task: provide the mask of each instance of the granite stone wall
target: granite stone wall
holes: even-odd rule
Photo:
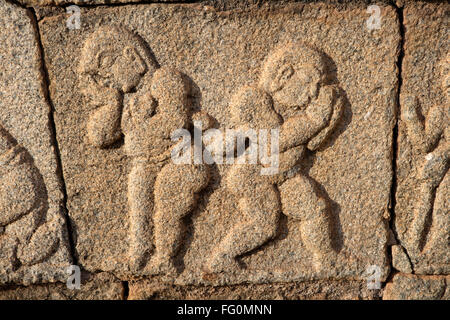
[[[450,61],[449,24],[450,6],[447,1],[293,1],[247,0],[162,1],[118,0],[0,0],[0,299],[449,299],[450,246],[449,181],[450,128]]]

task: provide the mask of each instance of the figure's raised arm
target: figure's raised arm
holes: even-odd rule
[[[124,132],[129,132],[137,128],[142,128],[146,126],[149,122],[155,111],[157,103],[150,93],[150,84],[147,86],[145,86],[140,90],[144,93],[135,93],[131,95],[126,95],[124,98],[124,106],[122,116],[122,123],[121,125]]]
[[[338,94],[336,88],[334,88],[336,93],[333,97],[332,103],[333,107],[333,111],[327,126],[323,129],[309,141],[307,146],[309,150],[313,151],[318,149],[328,138],[333,132],[336,128],[340,121],[342,117],[344,109],[344,100],[343,96]]]
[[[200,123],[201,125],[201,130],[204,131],[213,128],[214,124],[214,120],[207,112],[203,110],[199,110],[199,111],[194,112],[191,117],[191,121],[194,127],[195,123]]]
[[[173,131],[183,128],[189,127],[189,117],[188,94],[189,90],[183,74],[174,68],[162,67],[156,70],[152,79],[151,90],[151,95],[156,99],[157,103],[156,113],[151,119],[149,125],[150,135],[155,135],[169,139]]]
[[[429,111],[424,122],[419,117],[418,108],[419,110],[419,103],[417,98],[413,96],[407,96],[404,101],[404,110],[402,114],[402,119],[406,125],[408,134],[413,142],[413,147],[420,153],[429,153],[439,140],[443,133],[444,127],[445,110],[440,106],[433,106]]]
[[[24,149],[17,145],[11,136],[0,126],[0,226],[3,227],[15,221],[30,211],[35,203],[37,198],[35,185],[36,181],[34,172],[32,169],[32,164],[25,159]]]
[[[91,100],[89,104],[98,106],[90,114],[87,123],[87,132],[89,143],[95,147],[100,148],[105,148],[119,140],[122,133],[120,127],[122,108],[120,93],[118,91],[107,88],[102,91],[96,92],[91,91],[89,96]]]

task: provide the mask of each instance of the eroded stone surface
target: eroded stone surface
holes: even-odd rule
[[[351,5],[339,10],[327,4],[293,4],[278,10],[235,11],[220,13],[198,5],[148,5],[82,9],[83,22],[80,30],[66,29],[66,15],[45,18],[39,24],[49,72],[51,97],[55,107],[55,119],[78,258],[84,269],[110,271],[122,277],[153,275],[182,284],[222,284],[352,277],[366,279],[366,268],[376,265],[380,281],[386,277],[389,269],[386,253],[389,192],[391,181],[392,133],[397,80],[398,21],[393,7],[383,6],[381,30],[368,30],[366,6]],[[176,128],[193,129],[193,121],[201,119],[203,132],[211,126],[221,129],[236,127],[272,129],[280,126],[280,166],[277,174],[260,176],[264,163],[244,165],[174,164],[169,157],[173,144],[169,137]]]
[[[71,4],[80,5],[100,5],[120,3],[130,3],[139,2],[143,0],[16,0],[24,5],[35,6],[40,6],[63,5],[67,5]],[[173,2],[176,0],[160,0],[160,2]]]
[[[379,299],[378,292],[367,289],[366,282],[354,281],[320,281],[284,284],[255,284],[235,285],[223,287],[185,286],[174,286],[147,280],[130,282],[128,300],[154,300],[165,299],[198,300],[202,299],[221,300],[249,300],[253,299],[268,300],[332,300],[336,299],[343,300]]]
[[[450,60],[448,38],[448,18],[450,7],[447,3],[437,4],[418,2],[410,2],[404,6],[405,40],[405,54],[403,62],[401,100],[401,114],[399,122],[397,193],[395,228],[401,243],[406,249],[416,274],[448,274],[450,270],[449,241],[450,230],[449,197],[450,180],[448,172],[450,148],[449,134],[450,114],[450,101],[449,88]]]
[[[447,288],[450,280],[450,276],[421,276],[399,273],[394,276],[391,282],[387,283],[383,293],[383,300],[450,300],[450,290]]]
[[[69,289],[65,283],[60,283],[44,285],[33,285],[25,287],[0,288],[0,300],[121,300],[124,298],[123,285],[118,279],[107,273],[102,273],[94,275],[83,273],[81,277],[80,288]]]
[[[145,0],[15,0],[18,2],[26,6],[53,6],[84,5],[82,6],[91,5],[106,5],[121,4],[125,3],[130,4],[142,2],[149,2]],[[187,0],[159,0],[154,2],[165,2],[169,3],[174,2],[183,2]]]
[[[2,27],[0,34],[0,63],[2,67],[0,74],[0,283],[9,283],[28,284],[32,282],[48,282],[66,278],[65,269],[71,261],[68,249],[67,232],[62,209],[63,194],[57,171],[57,164],[49,120],[50,106],[45,102],[42,76],[40,71],[41,62],[35,30],[31,17],[27,11],[4,1],[0,1],[0,23]]]
[[[208,5],[211,4],[217,7],[221,7],[225,10],[235,7],[249,8],[250,6],[263,5],[272,5],[283,4],[296,1],[294,0],[278,0],[273,2],[269,0],[264,1],[256,0],[185,0],[111,0],[15,0],[23,5],[34,6],[60,6],[73,4],[80,5],[102,5],[127,3],[128,4],[143,2],[147,3],[151,2],[160,3],[164,2],[168,3],[175,2],[179,3],[186,2],[200,2]],[[356,1],[367,6],[371,4],[371,0],[324,0],[324,2],[342,4],[356,2]],[[389,0],[382,0],[378,1],[381,3],[389,4]],[[303,2],[312,2],[315,0],[306,0]]]

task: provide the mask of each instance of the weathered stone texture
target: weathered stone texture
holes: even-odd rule
[[[391,247],[392,251],[391,250],[392,258],[392,264],[393,268],[401,272],[406,273],[412,273],[412,268],[411,263],[404,249],[401,245],[394,245]]]
[[[270,1],[248,0],[163,1],[117,0],[0,0],[0,277],[0,300],[35,299],[382,299],[448,299],[450,227],[449,188],[450,57],[448,35],[449,4],[442,1],[379,1],[379,26],[374,18],[378,13],[367,9],[371,1]],[[76,261],[83,270],[81,290],[67,289],[67,267]],[[229,147],[230,129],[246,131],[245,151]],[[80,29],[74,13],[65,12],[67,4],[80,4]],[[173,155],[185,151],[187,163],[178,163]],[[226,155],[247,163],[227,163]],[[264,133],[270,145],[261,146]],[[270,149],[271,157],[260,157]],[[253,160],[250,150],[258,150]],[[203,141],[194,140],[202,133]]]
[[[43,285],[34,285],[26,287],[14,287],[0,288],[0,300],[122,300],[124,297],[124,289],[122,283],[117,279],[111,275],[106,273],[100,273],[95,275],[89,274],[82,274],[80,288],[69,289],[65,283],[59,283]]]
[[[397,60],[400,37],[396,11],[390,6],[381,6],[382,25],[380,30],[368,30],[366,6],[353,5],[338,9],[331,4],[289,4],[281,9],[220,12],[198,5],[143,5],[108,8],[83,9],[81,30],[66,29],[66,15],[45,18],[39,23],[50,80],[50,94],[55,107],[55,120],[68,196],[68,210],[72,221],[78,259],[85,269],[110,271],[125,278],[135,275],[162,274],[163,278],[183,284],[196,283],[224,284],[229,283],[357,277],[365,280],[367,268],[372,265],[379,266],[381,280],[389,273],[386,245],[389,195],[392,175],[392,129],[394,124],[397,78]],[[241,108],[252,94],[259,103],[254,115],[262,121],[247,124],[257,128],[274,126],[271,107],[283,114],[286,123],[291,111],[278,109],[293,99],[307,99],[310,120],[289,120],[295,126],[322,120],[320,111],[334,110],[328,125],[313,139],[308,139],[283,160],[289,170],[289,156],[306,154],[293,177],[280,189],[282,200],[278,203],[275,183],[249,175],[256,167],[241,171],[229,165],[202,167],[165,166],[165,162],[147,164],[139,160],[150,155],[140,151],[165,149],[156,132],[177,128],[172,119],[183,119],[182,108],[201,110],[197,115],[204,120],[221,129],[235,125],[229,113],[246,111]],[[284,58],[295,60],[294,81],[286,82],[285,89],[265,98],[262,88],[270,93],[278,66]],[[133,108],[148,108],[148,114],[154,112],[152,97],[158,101],[158,108],[170,108],[171,104],[180,105],[171,118],[160,114],[160,128],[142,115],[133,115]],[[241,220],[247,216],[246,207],[236,207],[237,202],[262,205],[262,212],[272,211],[271,222],[262,216],[248,225]],[[296,131],[282,130],[282,139],[294,143]],[[296,97],[295,81],[312,89]],[[191,211],[191,192],[200,194]],[[240,181],[247,181],[242,194],[236,192]],[[253,248],[258,249],[241,257],[239,266],[234,259]],[[128,57],[134,57],[125,70],[120,67]],[[120,87],[125,94],[101,86]],[[260,228],[254,234],[244,228]],[[139,123],[130,127],[129,118]],[[135,49],[122,54],[127,46]],[[182,77],[187,83],[186,87],[180,83]],[[146,133],[155,137],[143,139]],[[242,173],[247,179],[237,179]],[[209,179],[202,171],[209,171]]]
[[[448,284],[450,280],[450,276],[420,276],[409,274],[405,274],[399,273],[394,276],[391,282],[387,283],[383,295],[383,300],[450,300],[450,291],[448,288]]]
[[[318,281],[297,283],[279,284],[256,284],[236,285],[221,287],[201,286],[197,287],[193,286],[174,286],[160,283],[150,280],[143,280],[130,282],[128,300],[157,300],[164,299],[197,300],[201,299],[222,300],[324,300],[363,300],[379,299],[379,291],[368,290],[366,282],[356,281]]]
[[[58,6],[75,4],[76,5],[105,5],[110,4],[131,3],[129,4],[135,3],[142,2],[142,0],[16,0],[20,3],[27,6]],[[174,2],[176,1],[181,2],[178,0],[161,0],[158,2]]]
[[[18,2],[27,6],[58,6],[71,5],[71,4],[87,6],[94,5],[135,4],[142,2],[149,3],[153,2],[156,3],[166,3],[170,4],[172,2],[180,3],[184,2],[191,3],[196,2],[221,8],[225,10],[237,7],[248,8],[252,6],[271,5],[285,4],[290,2],[294,2],[297,0],[267,0],[263,1],[259,0],[153,0],[155,1],[149,0],[15,0]],[[368,0],[324,0],[323,2],[339,4],[357,2],[361,4],[369,5],[372,1]],[[389,4],[389,0],[380,0],[377,2],[382,3]],[[304,0],[305,3],[309,2],[313,2],[316,0]]]

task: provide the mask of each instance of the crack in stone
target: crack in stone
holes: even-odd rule
[[[67,208],[67,194],[66,185],[63,172],[63,168],[59,146],[57,138],[57,134],[54,116],[55,109],[49,93],[50,81],[48,75],[48,71],[45,62],[45,54],[41,39],[37,17],[34,8],[26,8],[28,14],[30,18],[35,31],[36,42],[37,42],[40,59],[40,69],[42,85],[44,97],[49,106],[48,123],[52,138],[52,143],[55,154],[57,165],[57,175],[59,176],[61,184],[61,190],[63,193],[63,199],[61,205],[65,218],[68,234],[67,234],[69,245],[69,249],[73,264],[78,265],[78,260],[76,255],[75,244],[73,237],[73,230]]]
[[[127,281],[122,281],[123,292],[122,293],[122,300],[128,300],[129,296],[129,282]]]
[[[393,129],[392,152],[392,164],[393,178],[391,186],[390,203],[389,209],[390,215],[389,227],[393,234],[397,243],[400,244],[397,233],[395,228],[396,206],[397,176],[398,139],[398,125],[400,110],[400,95],[403,81],[402,74],[402,66],[405,50],[405,31],[403,7],[399,7],[394,1],[391,1],[391,5],[396,9],[397,16],[399,20],[400,46],[397,61],[398,77],[398,81],[396,99],[396,106],[395,125]],[[395,272],[393,265],[392,256],[390,253],[390,262],[391,272],[388,278],[391,278]],[[406,249],[404,251],[413,269],[413,265]],[[411,272],[414,273],[414,270]]]

